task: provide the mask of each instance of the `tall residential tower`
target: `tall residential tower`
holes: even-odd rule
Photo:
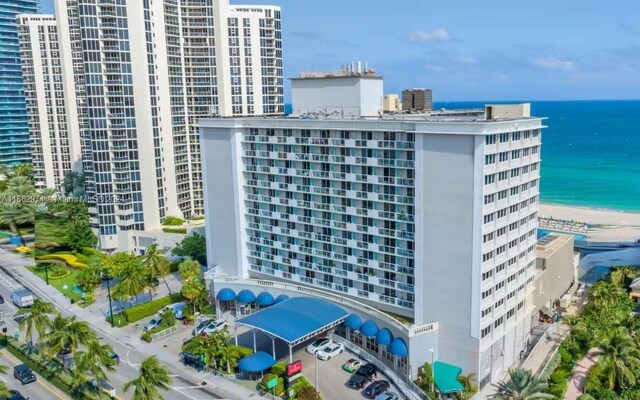
[[[19,43],[18,39],[16,15],[23,13],[37,13],[39,4],[39,0],[2,0],[0,4],[0,163],[12,165],[31,162],[30,144],[21,67]]]
[[[95,207],[102,249],[118,248],[120,232],[148,230],[159,227],[163,218],[170,214],[188,217],[204,214],[200,149],[197,123],[200,118],[214,116],[279,114],[283,112],[280,24],[280,8],[267,6],[230,6],[226,0],[100,0],[94,1],[67,0],[56,2],[56,12],[62,44],[63,69],[66,75],[69,104],[75,104],[89,193],[95,194]]]

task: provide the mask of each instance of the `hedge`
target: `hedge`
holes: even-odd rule
[[[150,302],[134,306],[128,309],[123,312],[125,317],[129,323],[135,322],[147,317],[151,316],[167,305],[183,301],[183,297],[180,293],[176,293],[169,296],[154,300]]]
[[[163,232],[168,233],[182,234],[186,234],[187,232],[186,228],[163,228]]]
[[[179,226],[183,224],[184,220],[178,217],[172,216],[166,216],[163,221],[161,225],[170,226]]]
[[[55,254],[50,254],[37,257],[38,260],[58,260],[66,262],[69,267],[82,269],[86,268],[86,264],[79,261],[77,257],[71,254],[67,253],[53,253]]]

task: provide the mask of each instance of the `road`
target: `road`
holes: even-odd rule
[[[149,356],[141,353],[130,345],[104,334],[97,330],[102,343],[111,345],[114,350],[120,357],[121,361],[114,372],[109,373],[110,383],[116,389],[117,399],[132,399],[132,389],[127,393],[123,393],[122,388],[124,383],[137,377],[140,363]],[[192,378],[182,374],[170,365],[166,364],[172,377],[172,391],[162,393],[165,400],[194,400],[223,399],[224,397],[217,393],[210,387],[204,387]],[[0,310],[4,311],[8,334],[12,335],[19,331],[18,324],[14,321],[12,316],[17,311],[15,306],[11,303],[10,293],[23,286],[0,269],[0,294],[5,298],[5,303],[0,306]],[[29,287],[38,297],[55,304],[56,302],[50,298],[39,287]],[[57,308],[65,314],[72,315],[67,309],[69,305],[58,304]],[[50,394],[44,397],[33,395],[30,399],[43,399],[52,398]],[[24,340],[24,332],[20,332],[20,337]],[[6,259],[2,261],[6,264]]]
[[[23,386],[18,380],[13,378],[13,367],[23,363],[5,349],[1,349],[0,352],[0,364],[7,366],[9,368],[6,375],[0,375],[0,379],[5,382],[8,388],[19,391],[24,397],[34,400],[44,399],[61,400],[67,400],[71,398],[66,395],[50,383],[44,380],[41,376],[37,375],[37,381]]]

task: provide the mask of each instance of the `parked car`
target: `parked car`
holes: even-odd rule
[[[359,368],[351,377],[347,382],[346,385],[351,388],[356,389],[363,389],[366,384],[373,380],[376,375],[377,377],[377,369],[374,364],[368,363]]]
[[[318,359],[326,361],[340,354],[344,351],[344,345],[335,343],[333,343],[319,350],[317,354]]]
[[[196,336],[201,333],[204,328],[212,322],[213,321],[209,319],[201,322],[200,322],[192,332],[192,336]]]
[[[14,314],[14,318],[13,318],[15,322],[20,323],[30,315],[30,312],[25,312],[23,313],[18,313]]]
[[[29,398],[25,398],[19,391],[15,390],[10,390],[9,393],[10,393],[9,397],[6,398],[6,400],[29,400]]]
[[[390,386],[389,382],[385,380],[379,380],[372,383],[366,388],[364,392],[364,396],[370,399],[374,399],[380,394],[388,390]]]
[[[36,381],[37,379],[31,368],[24,364],[21,364],[14,367],[13,375],[15,379],[17,379],[24,385]]]
[[[349,359],[342,367],[342,369],[348,372],[353,373],[357,370],[362,366],[362,362],[356,359]]]
[[[171,310],[174,312],[176,319],[181,320],[185,318],[185,316],[183,312],[184,307],[186,306],[186,302],[180,302],[172,304],[171,304],[163,308],[160,314],[165,311],[167,310]]]
[[[225,328],[228,324],[226,320],[222,319],[214,321],[211,322],[206,326],[204,328],[201,332],[203,334],[209,335],[210,334],[221,330]]]
[[[395,393],[387,391],[388,392],[384,392],[375,397],[375,400],[398,400],[399,398],[399,396]]]
[[[320,338],[309,344],[306,348],[306,352],[310,354],[315,354],[320,350],[325,347],[333,343],[332,339],[326,338]]]
[[[114,352],[113,351],[110,355],[110,358],[118,365],[120,363],[120,359],[119,355]]]
[[[143,333],[147,331],[155,328],[161,326],[162,322],[162,318],[159,316],[154,316],[149,322],[143,329]]]

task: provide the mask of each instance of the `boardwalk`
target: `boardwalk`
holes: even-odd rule
[[[564,400],[576,400],[579,396],[583,394],[584,388],[584,384],[587,374],[590,369],[597,361],[598,356],[597,355],[598,351],[596,348],[592,348],[583,359],[580,360],[576,365],[571,375],[568,388],[564,396]]]

